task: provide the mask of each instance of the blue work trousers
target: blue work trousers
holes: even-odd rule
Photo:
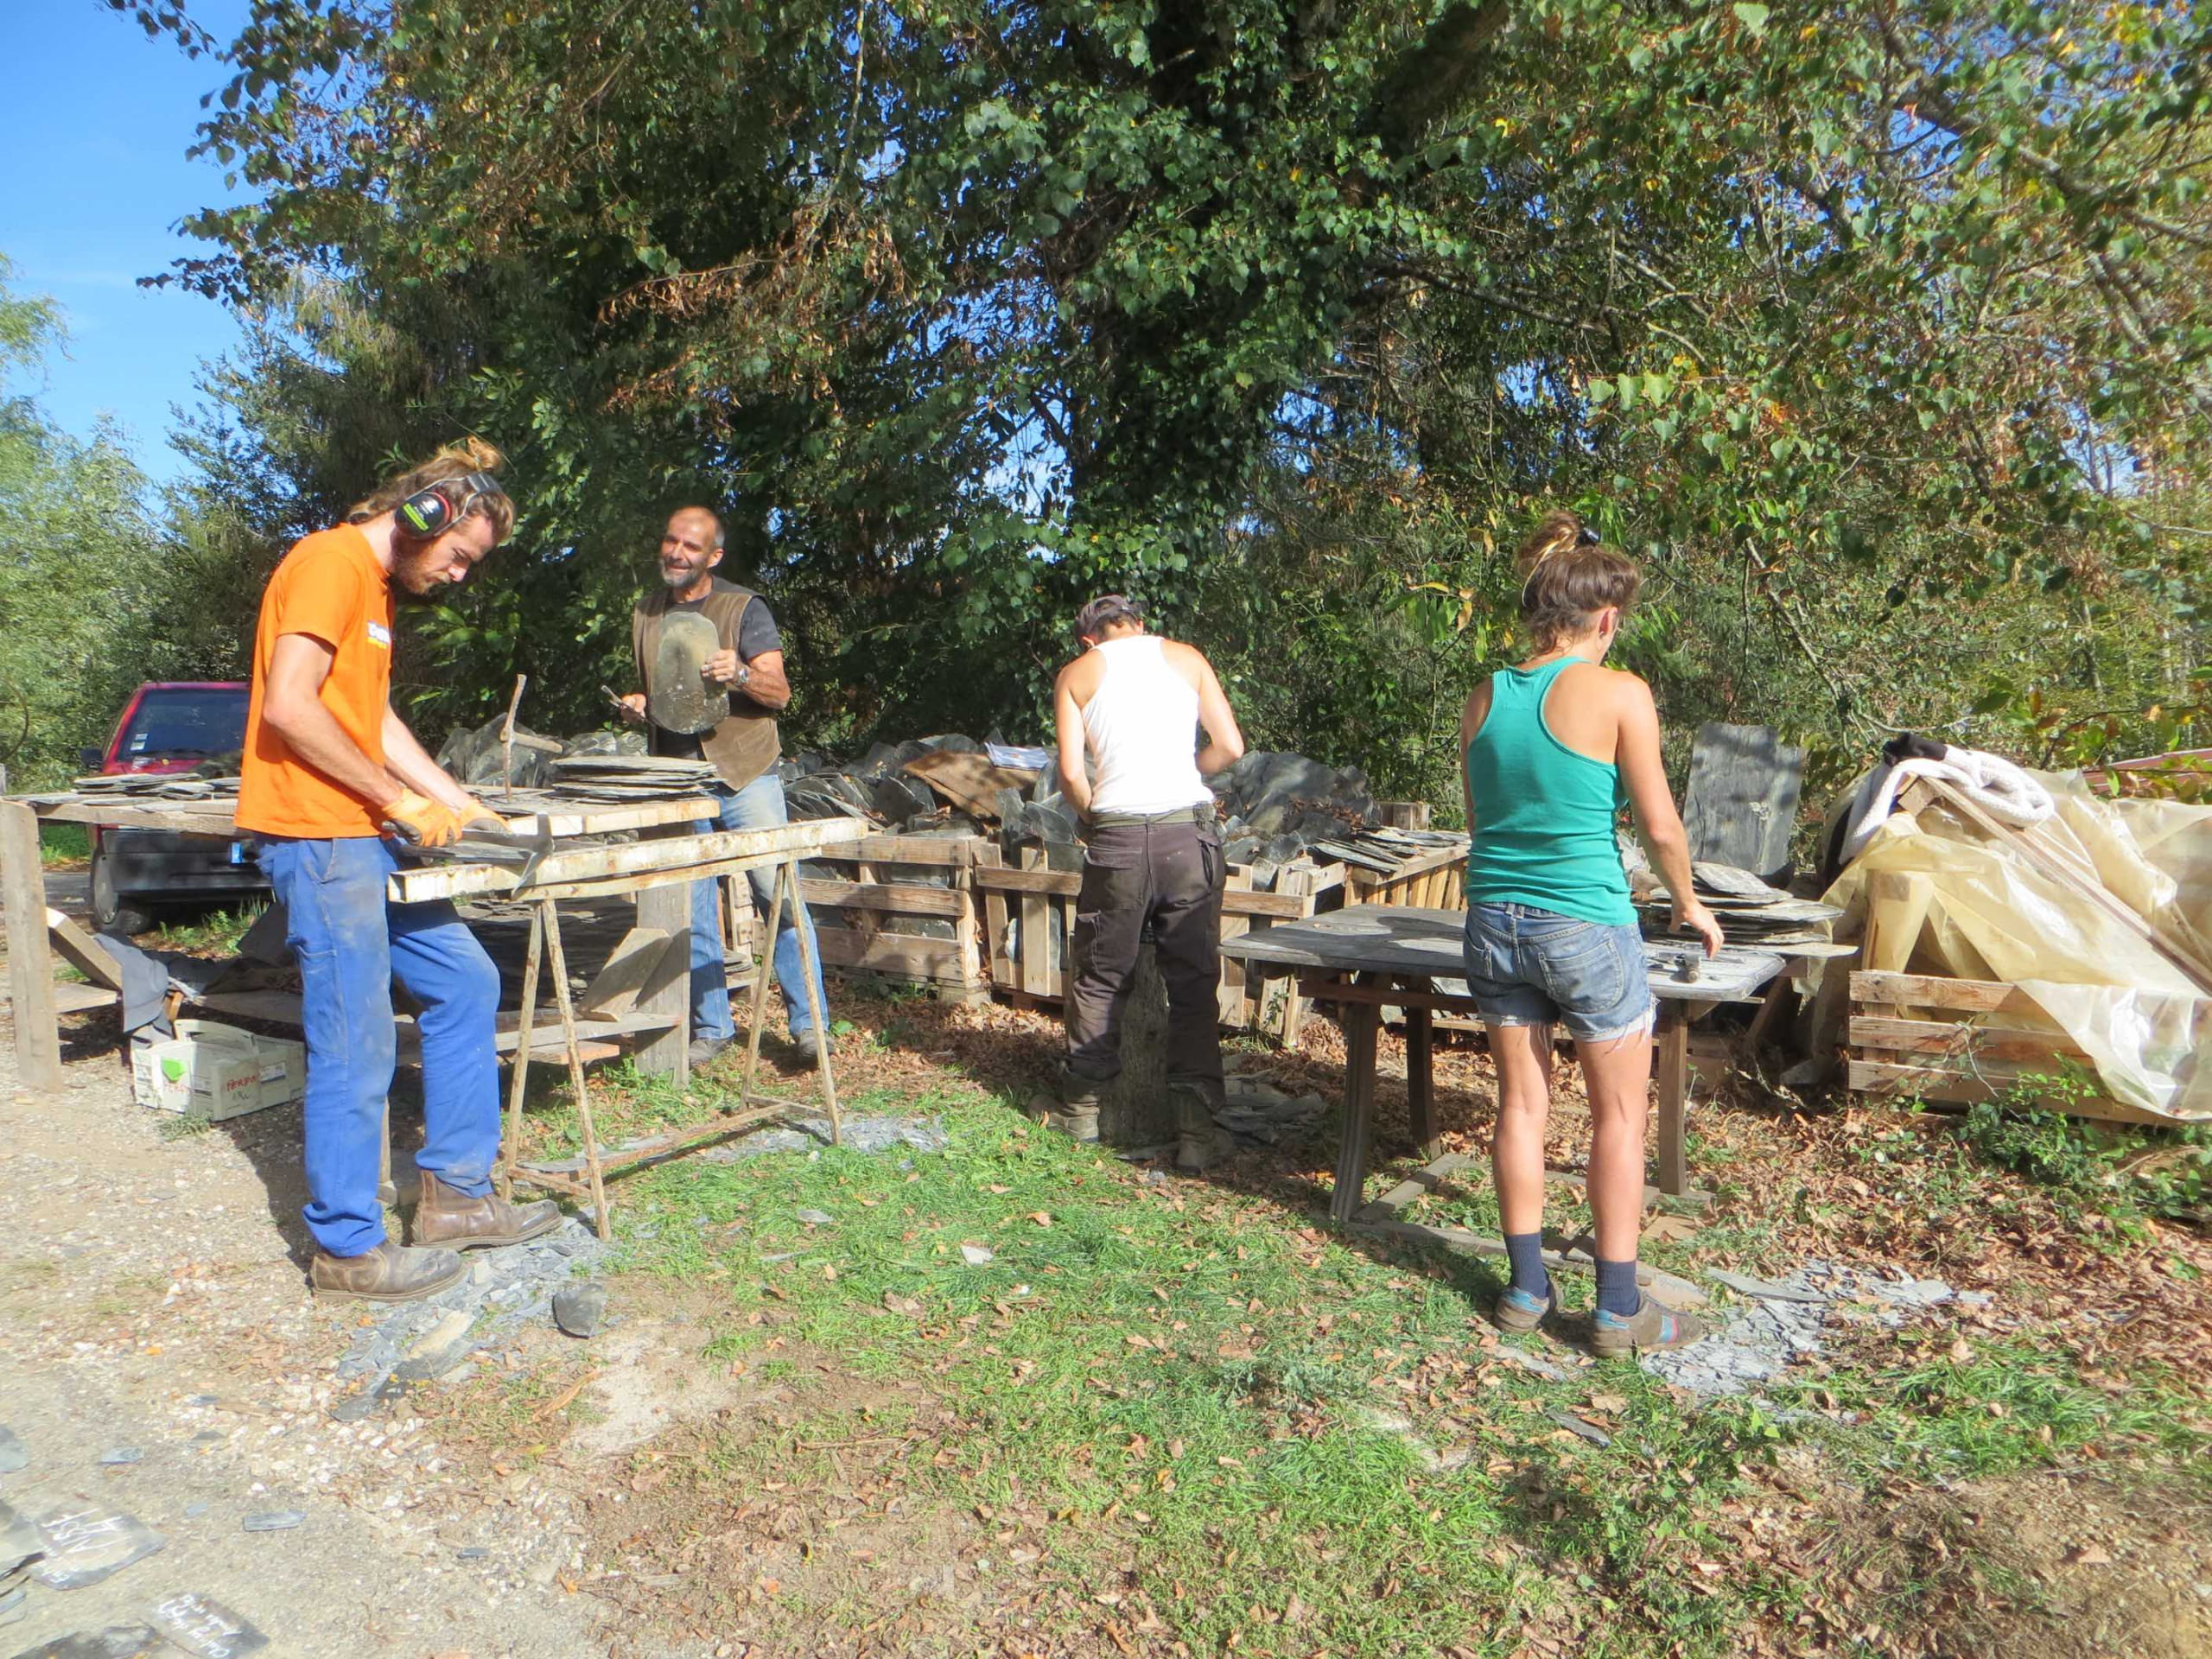
[[[265,838],[258,859],[288,916],[288,939],[300,971],[308,1059],[304,1121],[307,1225],[321,1249],[340,1258],[365,1254],[387,1236],[378,1192],[386,1103],[397,1063],[391,984],[395,976],[419,1005],[426,1139],[416,1165],[466,1196],[486,1196],[499,1147],[500,1114],[494,1033],[500,985],[495,965],[448,902],[388,905],[385,887],[397,860],[380,837],[327,840]]]
[[[728,1040],[735,1035],[728,997],[719,903],[718,878],[695,882],[691,941],[692,1027],[695,1037]],[[772,954],[773,969],[784,999],[790,1030],[794,1038],[814,1027],[808,1007],[798,936],[791,918],[795,910],[814,957],[817,1004],[826,1014],[827,1001],[821,980],[819,953],[811,924],[797,893],[792,893],[778,931]],[[721,803],[717,818],[696,823],[700,833],[773,827],[789,823],[781,779],[772,769],[738,790],[717,784],[711,791]],[[766,922],[774,885],[773,868],[748,871],[758,915]]]

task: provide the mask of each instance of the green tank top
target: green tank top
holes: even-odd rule
[[[1545,697],[1570,657],[1529,670],[1506,668],[1492,675],[1491,709],[1464,756],[1475,820],[1465,888],[1470,904],[1520,903],[1594,923],[1632,925],[1637,919],[1615,836],[1616,817],[1627,801],[1617,766],[1576,753],[1555,738],[1542,717]]]

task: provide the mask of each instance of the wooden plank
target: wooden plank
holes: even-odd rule
[[[1332,1197],[1332,1218],[1340,1227],[1346,1226],[1363,1203],[1363,1179],[1368,1160],[1376,1081],[1377,1040],[1381,1009],[1371,1003],[1352,1004],[1344,1023],[1346,1051],[1344,1119]]]
[[[575,802],[550,805],[544,811],[516,816],[506,820],[512,833],[535,836],[550,819],[551,835],[557,837],[612,833],[686,823],[709,821],[715,817],[718,804],[705,796],[685,796],[621,804]]]
[[[57,998],[49,940],[38,818],[29,807],[15,801],[0,801],[0,921],[4,921],[18,1078],[25,1088],[42,1090],[60,1088],[64,1078],[57,1022]]]
[[[1361,1224],[1392,1219],[1398,1211],[1426,1194],[1440,1189],[1451,1175],[1478,1162],[1473,1154],[1450,1152],[1435,1157],[1424,1167],[1359,1210],[1354,1218]]]
[[[1247,973],[1243,963],[1232,957],[1221,957],[1217,989],[1217,1020],[1220,1025],[1229,1029],[1243,1029],[1255,1022],[1255,1015],[1248,995]],[[1242,936],[1252,928],[1251,918],[1228,912],[1225,903],[1219,924],[1219,937],[1224,938]],[[1249,892],[1250,876],[1248,870],[1232,868],[1224,872],[1224,898],[1231,893]]]
[[[1055,976],[1050,963],[1052,908],[1046,894],[1058,895],[1058,889],[1033,887],[1020,889],[1020,985],[1025,994],[1036,996],[1063,995],[1066,981],[1072,977],[1072,931],[1065,937],[1062,971]],[[1037,849],[1025,848],[1020,851],[1025,868],[1019,874],[1041,874],[1042,854]],[[1077,884],[1066,889],[1071,902],[1079,889],[1079,877],[1064,878]]]
[[[989,844],[979,836],[932,836],[869,834],[855,845],[809,856],[831,861],[862,858],[875,863],[917,864],[961,868],[969,868],[976,861],[977,849]]]
[[[958,941],[829,927],[817,921],[816,930],[823,962],[827,965],[936,980],[958,980],[961,976],[961,953]]]
[[[577,1002],[580,1016],[619,1016],[632,1010],[646,985],[659,969],[670,941],[663,930],[632,927],[621,939]]]
[[[1441,1151],[1433,1121],[1433,1029],[1431,1011],[1416,1007],[1407,1009],[1405,1015],[1408,1116],[1417,1153],[1425,1159],[1434,1159]]]
[[[690,1030],[690,969],[692,895],[687,885],[649,887],[637,894],[635,924],[639,930],[662,932],[668,941],[658,975],[641,991],[633,1007],[638,1014],[659,1015],[666,1023],[660,1033],[639,1046],[634,1062],[641,1073],[670,1076],[679,1090],[688,1084]],[[772,953],[773,941],[770,938],[764,959]]]
[[[1800,797],[1805,750],[1781,742],[1773,728],[1711,721],[1701,726],[1694,741],[1684,791],[1682,816],[1693,859],[1734,866],[1764,876],[1787,866]]]
[[[1658,1127],[1656,1150],[1656,1184],[1664,1194],[1679,1194],[1689,1190],[1685,1143],[1688,1075],[1688,1020],[1679,1005],[1661,1003],[1656,1029],[1656,1062]]]
[[[235,798],[225,797],[213,807],[207,801],[180,802],[164,806],[153,800],[130,801],[128,798],[74,801],[35,808],[36,817],[44,821],[87,823],[122,828],[147,828],[221,839],[235,839],[240,833],[234,823]]]
[[[296,993],[256,991],[211,994],[192,1001],[189,1005],[198,1009],[299,1029],[302,1025],[302,1002]],[[603,1046],[618,1038],[664,1031],[668,1021],[665,1014],[633,1011],[626,1014],[577,1020],[579,1037]],[[513,1054],[519,1046],[519,1010],[502,1010],[495,1018],[494,1048],[500,1054]],[[413,1017],[396,1014],[394,1022],[401,1056],[410,1063],[419,1058],[419,1037]],[[532,1055],[562,1055],[564,1052],[562,1035],[556,1025],[533,1025],[531,1047]]]
[[[995,822],[999,818],[998,793],[1006,788],[1026,792],[1042,774],[1037,771],[995,766],[983,753],[940,750],[922,754],[904,766],[903,771],[925,781],[935,792],[958,809],[976,817]]]
[[[2018,1069],[1999,1066],[1986,1068],[1982,1077],[1958,1071],[1855,1058],[1850,1065],[1850,1089],[1854,1092],[1881,1097],[1911,1098],[1953,1103],[1972,1103],[1998,1098],[2016,1086],[2024,1072]],[[2192,1121],[2162,1116],[2101,1094],[2078,1098],[2039,1098],[2032,1103],[2039,1109],[2103,1121],[2172,1127]]]
[[[2027,994],[2011,983],[1859,969],[1849,974],[1848,990],[1852,1002],[1938,1008],[2044,1017],[2040,1008]]]
[[[883,882],[808,880],[801,883],[802,896],[809,906],[829,908],[855,908],[899,914],[950,918],[963,913],[964,895],[950,888],[910,886]]]
[[[529,893],[534,898],[588,896],[683,882],[773,862],[794,852],[808,858],[831,846],[849,846],[865,836],[865,827],[854,820],[801,821],[763,829],[662,837],[553,852],[539,863]],[[455,863],[402,869],[387,880],[387,897],[402,903],[516,891],[520,869],[509,865]]]
[[[69,982],[56,982],[54,987],[54,1002],[57,1014],[70,1014],[118,1006],[120,1000],[119,989]]]
[[[1978,1058],[2008,1059],[2069,1058],[2078,1062],[2088,1060],[2088,1052],[2061,1032],[1981,1026],[1961,1022],[1942,1022],[1854,1014],[1850,1026],[1850,1039],[1856,1047],[1910,1054],[1970,1053]]]
[[[94,983],[118,992],[123,988],[119,964],[95,938],[63,912],[49,906],[44,913],[52,947]]]
[[[982,890],[1019,893],[1043,893],[1071,896],[1080,892],[1080,873],[1049,870],[1039,865],[1021,867],[978,868],[974,873],[976,885]],[[1025,848],[1020,850],[1025,859],[1039,857],[1037,849]]]

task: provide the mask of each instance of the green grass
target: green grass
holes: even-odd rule
[[[42,823],[40,827],[41,865],[48,868],[66,868],[84,865],[90,859],[90,831],[87,826],[76,823]]]
[[[265,900],[251,900],[235,908],[213,910],[187,922],[162,921],[157,925],[152,941],[158,949],[223,955],[233,954],[240,940],[268,907]]]
[[[1107,1155],[1028,1128],[1002,1104],[969,1092],[882,1103],[942,1116],[954,1136],[950,1152],[900,1160],[836,1152],[671,1166],[632,1183],[622,1218],[630,1268],[715,1289],[728,1307],[706,1351],[767,1370],[781,1361],[767,1342],[804,1343],[859,1379],[920,1378],[961,1427],[921,1477],[930,1500],[961,1510],[1039,1503],[1068,1522],[1043,1534],[1071,1574],[1096,1575],[1103,1555],[1133,1566],[1149,1602],[1186,1643],[1243,1653],[1511,1652],[1523,1621],[1594,1619],[1577,1640],[1588,1655],[1727,1651],[1747,1602],[1789,1593],[1751,1580],[1718,1590],[1691,1565],[1719,1548],[1708,1524],[1745,1458],[1765,1456],[1778,1432],[1752,1412],[1725,1405],[1687,1417],[1633,1364],[1600,1365],[1555,1383],[1496,1361],[1473,1313],[1497,1283],[1482,1264],[1406,1265],[1288,1226],[1278,1205],[1181,1180],[1157,1183]],[[717,1453],[730,1473],[834,1480],[804,1445],[893,1432],[880,1413],[861,1431],[849,1421],[808,1420]],[[1616,1437],[1600,1450],[1543,1415],[1555,1407],[1605,1418]],[[1432,1471],[1411,1440],[1466,1461]],[[1565,1580],[1541,1563],[1555,1554],[1577,1564]],[[961,1245],[988,1247],[994,1260],[968,1266]],[[832,1224],[810,1229],[795,1212],[827,1211]]]

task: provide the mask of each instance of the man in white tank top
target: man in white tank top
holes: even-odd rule
[[[1177,1104],[1180,1166],[1202,1170],[1224,1157],[1233,1144],[1211,1116],[1224,1097],[1217,1007],[1219,918],[1224,868],[1213,797],[1203,776],[1225,769],[1244,753],[1242,734],[1214,670],[1192,646],[1146,634],[1139,607],[1121,595],[1105,595],[1083,607],[1075,626],[1084,652],[1061,671],[1054,690],[1059,772],[1063,791],[1086,823],[1086,852],[1073,941],[1074,963],[1067,1007],[1068,1049],[1059,1106],[1046,1120],[1080,1139],[1096,1140],[1100,1096],[1122,1070],[1120,1025],[1147,923],[1170,1003],[1166,1076]]]

